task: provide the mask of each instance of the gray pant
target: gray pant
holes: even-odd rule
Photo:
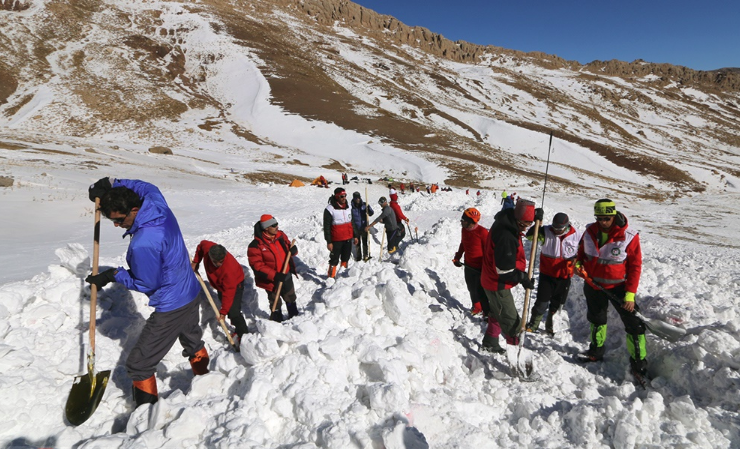
[[[171,349],[178,338],[184,348],[183,355],[189,358],[204,347],[199,319],[199,306],[202,292],[188,304],[178,309],[167,312],[153,312],[147,320],[137,342],[127,358],[126,365],[127,371],[132,381],[143,381],[155,374],[157,365]]]
[[[496,291],[491,291],[486,289],[485,292],[489,302],[490,312],[498,322],[500,324],[502,332],[506,338],[507,343],[512,344],[516,344],[516,340],[521,321],[520,316],[515,305],[513,296],[509,288]]]

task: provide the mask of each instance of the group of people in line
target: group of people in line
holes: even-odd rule
[[[603,359],[605,351],[608,304],[612,302],[624,324],[632,374],[639,380],[645,379],[647,374],[645,324],[634,312],[637,308],[635,301],[642,265],[642,257],[639,235],[628,223],[627,219],[610,199],[599,199],[594,206],[595,221],[587,226],[583,233],[571,225],[568,215],[562,212],[555,213],[551,224],[538,229],[545,212],[531,201],[519,198],[514,205],[504,191],[502,209],[496,214],[490,231],[479,225],[481,214],[476,208],[466,208],[461,217],[461,242],[452,260],[455,266],[464,267],[464,276],[473,306],[471,313],[486,315],[488,323],[481,345],[483,350],[495,353],[507,352],[499,343],[501,333],[508,345],[517,345],[521,320],[510,289],[518,285],[530,290],[535,287],[534,279],[529,278],[522,238],[533,240],[535,233],[541,249],[537,295],[525,330],[535,333],[545,317],[545,332],[552,337],[555,333],[553,318],[565,304],[574,273],[583,278],[588,320],[591,328],[589,349],[581,357],[582,361],[597,362]]]
[[[178,339],[183,348],[182,355],[189,360],[194,376],[208,373],[209,356],[203,340],[199,317],[199,299],[203,293],[197,273],[202,262],[211,286],[217,290],[221,306],[216,319],[222,321],[228,317],[234,328],[233,336],[237,343],[249,332],[241,307],[245,276],[242,266],[222,245],[206,240],[200,242],[191,261],[177,221],[160,190],[152,184],[138,180],[102,178],[88,188],[90,201],[99,201],[99,211],[131,238],[125,257],[129,268],[112,268],[87,277],[86,281],[100,289],[114,281],[129,289],[146,294],[153,310],[126,361],[126,369],[133,383],[133,396],[136,406],[157,401],[156,367]],[[535,332],[546,312],[545,331],[554,334],[552,318],[565,302],[574,270],[589,281],[584,287],[592,331],[588,355],[594,362],[603,359],[609,294],[624,296],[624,303],[618,310],[627,330],[627,343],[634,372],[644,374],[646,370],[645,325],[633,313],[641,268],[640,236],[628,226],[627,220],[610,200],[599,200],[594,207],[596,222],[588,226],[583,236],[571,226],[566,214],[559,212],[537,237],[542,246],[538,292],[528,329]],[[527,275],[522,238],[535,221],[540,222],[544,213],[530,201],[519,198],[514,208],[504,207],[495,217],[490,231],[479,225],[481,214],[474,208],[466,209],[461,218],[462,240],[452,263],[465,267],[465,279],[473,304],[473,313],[487,315],[488,325],[482,344],[484,350],[502,352],[498,337],[503,334],[507,344],[518,344],[517,329],[520,321],[510,289],[517,285],[532,289],[535,284]],[[355,191],[349,203],[345,189],[337,186],[324,211],[323,230],[329,253],[328,277],[336,277],[338,267],[346,268],[354,245],[356,261],[369,260],[368,235],[370,228],[381,222],[385,227],[389,253],[394,253],[405,236],[404,224],[410,223],[399,205],[397,191],[389,184],[390,203],[384,196],[377,201],[382,210],[373,222],[368,221],[376,212]],[[284,300],[289,319],[299,314],[294,283],[296,246],[279,227],[275,216],[264,214],[254,225],[254,238],[248,246],[247,257],[257,287],[266,290],[273,322],[283,322],[282,304]]]

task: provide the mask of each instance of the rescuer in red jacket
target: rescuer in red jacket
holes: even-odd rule
[[[244,287],[244,272],[242,267],[232,255],[221,245],[204,239],[196,249],[192,264],[193,270],[197,272],[201,261],[203,262],[209,283],[217,290],[221,305],[218,318],[221,322],[227,315],[231,323],[235,328],[237,346],[241,340],[242,335],[249,332],[245,319],[241,311],[241,303]]]

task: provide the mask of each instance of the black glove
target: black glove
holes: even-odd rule
[[[526,289],[534,289],[535,285],[535,282],[533,278],[531,280],[528,276],[526,272],[521,271],[517,270],[518,278],[518,283],[523,287]]]
[[[106,192],[112,188],[112,186],[108,177],[104,177],[106,178],[102,178],[90,186],[88,190],[89,192],[89,199],[94,203],[96,198],[101,198]]]
[[[464,265],[457,259],[453,259],[452,261],[455,266],[457,267],[461,267]]]
[[[115,282],[115,275],[116,269],[109,269],[96,275],[90,275],[84,280],[89,283],[97,286],[98,290],[102,289],[106,285],[112,282]]]
[[[295,245],[291,247],[290,250],[291,255],[296,256],[298,252],[298,249]]]
[[[536,208],[535,211],[535,221],[539,221],[542,222],[544,217],[544,210],[541,208]]]
[[[274,276],[274,281],[277,282],[285,282],[288,278],[290,275],[289,273],[285,273],[277,272]]]

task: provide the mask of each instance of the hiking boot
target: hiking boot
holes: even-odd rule
[[[234,331],[231,335],[231,338],[234,343],[234,347],[237,349],[240,348],[241,342],[241,336],[240,336],[235,332]]]
[[[548,336],[553,337],[554,337],[555,332],[554,331],[552,328],[546,328],[545,331]]]
[[[194,375],[203,375],[209,373],[208,366],[210,359],[207,351],[205,347],[203,347],[194,354],[189,360]]]
[[[543,317],[542,315],[533,315],[526,328],[527,332],[536,333],[539,327],[541,321]]]
[[[294,317],[298,315],[299,314],[297,306],[295,302],[286,302],[286,307],[288,311],[288,317],[289,319]]]
[[[390,254],[392,254],[396,252],[398,248],[395,246],[391,248],[386,251]]]
[[[348,262],[341,262],[340,264],[341,268],[347,269],[348,267]]]
[[[278,310],[275,311],[270,314],[270,320],[273,321],[278,322],[282,322],[283,320],[283,316],[282,311]]]
[[[371,257],[373,256],[367,256],[363,258],[363,261],[367,262],[368,261],[373,258]]]
[[[484,335],[484,337],[481,346],[481,350],[485,352],[493,353],[498,354],[503,354],[507,351],[500,346],[498,337],[493,337],[489,335]]]
[[[328,277],[331,278],[335,278],[336,276],[337,270],[337,266],[335,265],[330,265],[328,272]]]
[[[482,312],[482,307],[480,302],[476,302],[478,303],[474,303],[472,309],[471,308],[471,313],[473,316],[480,315]]]

